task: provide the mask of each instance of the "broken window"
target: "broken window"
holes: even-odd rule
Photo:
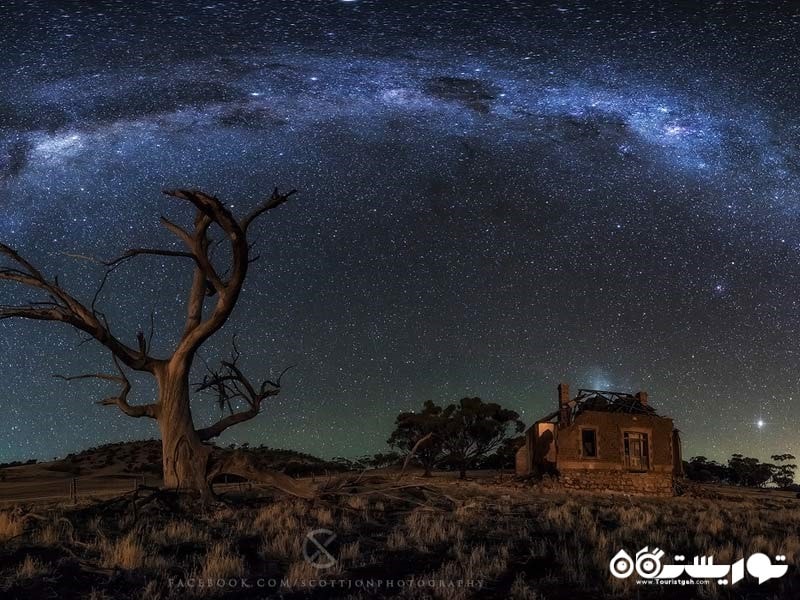
[[[597,458],[597,432],[593,429],[583,429],[581,433],[582,437],[582,457],[587,458]]]
[[[648,434],[639,432],[624,432],[624,450],[626,466],[632,470],[649,470],[649,453]]]

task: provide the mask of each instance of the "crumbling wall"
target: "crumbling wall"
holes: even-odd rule
[[[560,472],[559,481],[564,488],[592,492],[608,491],[636,495],[667,496],[673,496],[673,478],[671,473],[662,471],[640,472],[632,472],[616,470],[590,470],[575,469]]]
[[[650,469],[658,471],[673,471],[673,425],[671,419],[650,415],[618,413],[594,411],[587,411],[578,415],[573,424],[557,430],[558,460],[558,470],[578,468],[603,470],[623,468],[624,458],[623,431],[642,431],[648,434]],[[597,448],[598,454],[596,458],[583,458],[581,451],[581,428],[591,428],[597,430]]]
[[[531,463],[535,470],[540,473],[550,473],[555,472],[557,460],[557,449],[555,438],[556,425],[553,423],[536,423],[536,436],[533,442]]]
[[[528,436],[526,434],[526,443],[517,450],[515,457],[515,471],[518,476],[528,476],[531,472],[530,449],[529,451],[530,444],[528,440]]]

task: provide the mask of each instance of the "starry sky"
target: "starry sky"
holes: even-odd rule
[[[157,222],[160,213],[185,223],[191,216],[159,192],[166,187],[199,187],[218,195],[242,215],[276,185],[300,190],[293,201],[268,214],[255,231],[261,260],[254,264],[235,316],[201,354],[211,363],[228,352],[230,336],[236,332],[247,372],[257,379],[297,363],[260,417],[225,433],[219,443],[266,444],[329,456],[356,456],[384,449],[394,416],[429,399],[446,403],[473,394],[516,409],[527,424],[555,408],[558,381],[577,387],[649,392],[651,403],[683,431],[684,455],[724,459],[735,451],[764,458],[778,452],[800,453],[800,303],[799,7],[787,2],[703,2],[690,7],[660,2],[389,1],[373,0],[10,2],[0,5],[0,239],[20,250],[80,297],[90,301],[103,270],[66,252],[113,258],[132,245],[178,246]],[[157,436],[154,422],[129,418],[92,402],[115,391],[100,383],[58,381],[52,375],[112,369],[109,355],[64,325],[0,320],[0,460],[57,457],[95,444]],[[99,301],[116,334],[132,344],[154,309],[156,353],[169,351],[180,333],[190,266],[149,256],[115,270]],[[214,403],[200,398],[192,405],[198,426],[217,419]],[[132,402],[152,402],[153,383],[135,375]],[[4,305],[31,298],[6,284],[0,290]]]

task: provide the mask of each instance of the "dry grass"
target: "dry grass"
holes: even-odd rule
[[[716,536],[726,528],[718,507],[711,505],[704,510],[699,512],[697,518],[697,524],[695,530],[698,536],[708,535],[712,536]]]
[[[242,558],[231,551],[227,543],[220,542],[213,545],[204,558],[198,577],[208,580],[223,580],[240,577],[244,574],[244,563]]]
[[[430,547],[458,541],[463,539],[464,531],[463,526],[456,521],[452,515],[444,515],[432,512],[423,508],[419,508],[412,511],[405,521],[409,538],[416,542],[417,548],[421,550],[426,550]]]
[[[320,577],[320,571],[304,560],[291,563],[286,574],[285,579],[287,584],[286,588],[292,590],[301,589],[307,586],[307,581],[316,580]]]
[[[465,523],[473,522],[480,517],[482,510],[484,507],[481,502],[474,500],[467,500],[467,501],[457,506],[454,512],[454,515],[456,519]]]
[[[352,532],[354,525],[353,520],[347,514],[343,514],[338,517],[336,522],[336,526],[337,530],[343,533]]]
[[[295,501],[288,501],[269,505],[259,510],[253,522],[252,532],[264,532],[270,534],[282,532],[295,532],[301,530],[307,511],[306,506],[299,502]]]
[[[332,511],[328,508],[324,507],[316,508],[311,510],[311,517],[320,527],[332,526],[334,519]]]
[[[59,516],[55,521],[48,520],[41,523],[39,528],[35,536],[39,543],[45,546],[53,546],[62,543],[69,543],[73,542],[74,526],[69,520]]]
[[[591,598],[679,598],[684,590],[637,586],[634,577],[622,581],[609,576],[608,561],[621,547],[632,553],[645,545],[687,555],[713,554],[717,562],[728,564],[750,553],[785,554],[793,565],[800,556],[800,504],[794,499],[730,499],[693,496],[659,499],[533,491],[521,486],[453,482],[425,479],[425,494],[406,495],[400,490],[381,495],[362,492],[327,497],[313,503],[280,497],[255,508],[225,506],[206,512],[152,512],[133,533],[121,534],[136,526],[124,510],[121,519],[105,512],[102,520],[70,506],[38,511],[26,521],[19,512],[0,513],[0,535],[14,540],[0,546],[0,564],[4,548],[11,548],[16,558],[0,569],[0,597],[4,597],[3,581],[21,581],[26,577],[62,581],[57,563],[44,565],[33,559],[21,565],[24,544],[32,544],[39,553],[43,545],[79,554],[82,561],[98,567],[130,570],[123,592],[84,576],[81,597],[88,597],[94,585],[96,598],[121,598],[125,600],[160,600],[176,596],[164,583],[176,574],[210,580],[263,577],[265,569],[289,590],[302,590],[315,580],[356,577],[365,572],[382,579],[397,577],[396,565],[403,565],[402,576],[449,581],[480,581],[486,588],[457,586],[394,590],[400,597],[416,598],[424,595],[445,600],[480,598],[489,590],[493,596],[524,600],[566,598],[578,591]],[[336,565],[318,570],[303,559],[303,545],[307,532],[324,527],[337,535]],[[783,579],[769,583],[771,597],[793,597],[800,584],[795,568]],[[726,588],[703,586],[682,597],[725,598]],[[189,588],[189,595],[212,595],[235,598],[237,591],[212,587]],[[738,584],[742,595],[762,589],[745,581]],[[236,547],[259,549],[246,560],[235,551]],[[417,505],[440,492],[439,500],[426,507]],[[353,589],[354,598],[372,594]],[[132,585],[144,577],[148,585]],[[169,557],[169,565],[157,556]]]
[[[400,551],[408,548],[408,541],[403,531],[402,531],[396,529],[391,531],[387,537],[386,544],[387,549],[391,551]]]
[[[241,556],[234,553],[226,542],[217,542],[212,545],[202,558],[190,576],[190,580],[195,584],[188,587],[189,594],[195,596],[216,596],[223,592],[224,588],[216,588],[217,582],[222,581],[236,580],[246,576],[244,562]],[[142,596],[141,600],[160,600],[161,597],[156,586],[154,586]],[[172,597],[172,593],[162,597],[167,598]]]
[[[569,501],[565,503],[547,507],[543,514],[543,518],[550,528],[558,530],[566,530],[572,528],[575,521],[572,512],[573,504]]]
[[[355,541],[355,542],[344,544],[340,550],[338,556],[338,560],[343,563],[349,565],[353,564],[360,558],[360,545],[359,541]]]
[[[42,545],[49,546],[55,545],[59,543],[61,539],[61,533],[58,527],[49,523],[38,532],[38,540]]]
[[[309,513],[304,505],[298,502],[288,501],[269,505],[259,510],[254,521],[253,533],[262,536],[261,553],[268,558],[279,559],[287,561],[299,560],[302,552],[302,541],[307,530],[331,524],[333,520],[332,512],[326,508],[315,508]],[[307,521],[307,516],[313,524],[313,528]]]
[[[151,541],[162,546],[167,546],[179,543],[194,542],[207,542],[209,539],[208,533],[204,530],[198,528],[196,524],[181,520],[182,521],[170,521],[165,526],[151,529],[148,536]]]
[[[285,531],[271,535],[264,535],[261,547],[261,554],[269,558],[274,558],[286,560],[295,560],[300,558],[302,550],[301,545],[301,538],[294,532]]]
[[[159,582],[156,580],[150,580],[144,587],[139,598],[136,600],[166,600],[167,596],[163,595],[160,590]]]
[[[22,534],[23,530],[23,523],[18,519],[9,511],[0,512],[0,541],[7,541]]]
[[[351,509],[356,510],[367,510],[369,506],[369,502],[367,498],[363,496],[353,496],[348,498],[346,503]]]
[[[484,545],[480,544],[470,549],[466,548],[459,544],[454,548],[454,560],[448,560],[437,570],[423,578],[436,581],[453,582],[471,582],[476,583],[489,581],[506,571],[508,564],[509,550],[507,545],[501,545],[490,553]],[[446,600],[459,600],[471,597],[479,592],[479,587],[464,585],[460,586],[445,586],[437,587],[432,590],[434,597]]]
[[[540,600],[541,598],[538,592],[532,589],[525,580],[524,576],[522,574],[518,574],[513,583],[509,592],[510,600]]]
[[[29,580],[48,573],[49,569],[38,560],[33,558],[29,555],[27,555],[22,563],[17,568],[15,574],[17,579]]]
[[[101,555],[100,564],[106,568],[118,568],[128,570],[138,569],[144,566],[146,556],[144,547],[141,544],[137,535],[132,532],[122,537],[113,541],[104,540],[100,542],[99,547]]]
[[[650,531],[656,519],[656,515],[652,509],[644,509],[638,506],[622,506],[618,511],[620,526],[625,527],[635,532]],[[582,507],[582,511],[591,512],[587,507]]]

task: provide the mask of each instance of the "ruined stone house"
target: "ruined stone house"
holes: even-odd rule
[[[516,454],[516,470],[519,475],[555,473],[563,486],[571,489],[604,490],[636,494],[673,495],[673,477],[682,475],[682,464],[680,438],[671,418],[659,415],[649,403],[646,391],[634,394],[582,389],[570,400],[569,386],[563,383],[558,386],[558,409],[537,421],[526,432],[525,443]]]

